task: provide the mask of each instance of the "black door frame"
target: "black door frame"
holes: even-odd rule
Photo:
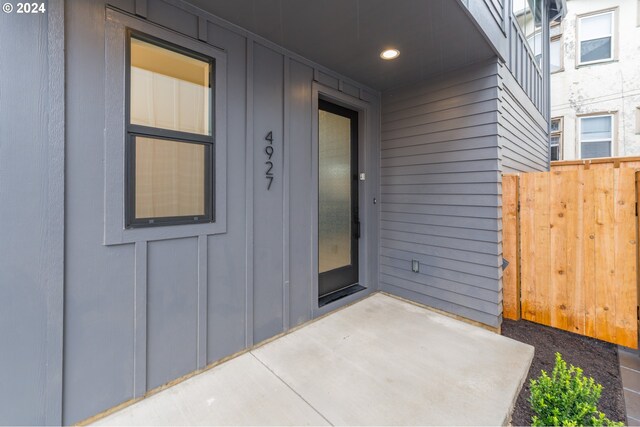
[[[318,116],[320,111],[325,111],[350,119],[351,140],[350,142],[351,148],[350,152],[351,186],[351,264],[332,270],[318,274],[318,298],[326,297],[327,295],[338,292],[359,283],[359,245],[360,233],[358,181],[358,112],[331,102],[321,98],[318,101]],[[318,137],[318,151],[320,148],[320,141]],[[318,201],[318,222],[319,220],[319,199]],[[320,252],[318,247],[318,260],[319,262]],[[321,183],[318,179],[318,187]]]

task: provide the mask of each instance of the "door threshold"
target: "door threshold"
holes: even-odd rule
[[[323,296],[319,298],[318,302],[318,306],[321,307],[338,300],[348,296],[366,289],[365,287],[358,284],[354,284],[347,287]]]

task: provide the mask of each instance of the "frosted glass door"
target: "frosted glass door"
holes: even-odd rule
[[[320,111],[320,115],[319,178],[320,185],[319,190],[319,272],[321,273],[351,264],[351,200],[350,141],[350,119],[325,111]]]
[[[319,104],[318,121],[319,125],[318,172],[318,248],[319,292],[321,296],[341,289],[357,282],[357,239],[359,234],[357,212],[357,113],[353,111],[321,100]]]

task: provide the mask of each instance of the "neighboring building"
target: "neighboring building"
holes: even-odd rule
[[[552,160],[570,160],[584,158],[621,156],[640,156],[640,0],[567,0],[567,14],[562,23],[551,26],[551,114],[553,119],[551,124]]]
[[[563,0],[390,0],[374,1],[342,0],[48,0],[45,13],[0,15],[0,424],[74,424],[154,390],[374,292],[385,291],[498,329],[502,321],[502,172],[547,171],[549,154],[549,21],[563,12]]]

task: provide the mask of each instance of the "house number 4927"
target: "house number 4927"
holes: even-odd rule
[[[265,176],[268,181],[267,190],[270,190],[272,184],[274,179],[274,176],[272,171],[273,167],[273,163],[271,160],[273,156],[274,152],[273,139],[273,134],[270,130],[264,139],[269,142],[265,147],[265,153],[267,156],[267,160],[265,163],[267,167],[266,171]]]

